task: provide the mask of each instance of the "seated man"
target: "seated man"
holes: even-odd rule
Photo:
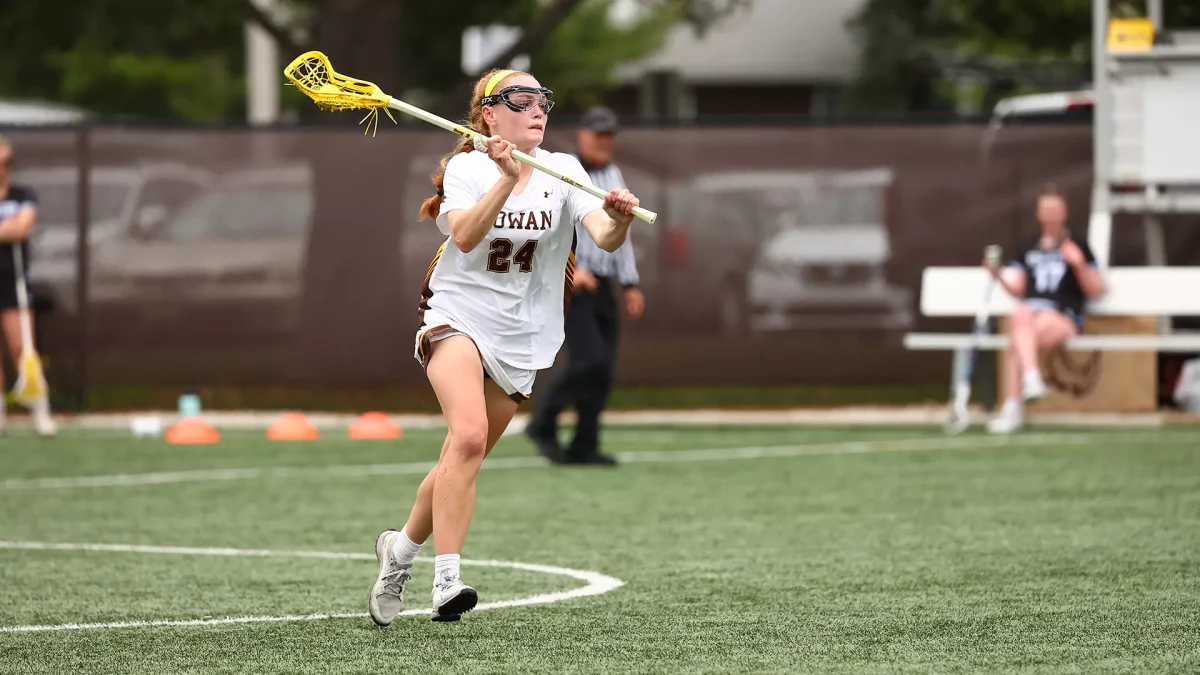
[[[1038,197],[1036,210],[1040,233],[1017,251],[1007,269],[993,268],[984,263],[998,281],[1017,301],[1010,318],[1010,340],[1006,367],[1002,375],[1005,401],[999,415],[989,423],[989,431],[996,433],[1011,433],[1023,427],[1023,402],[1042,399],[1048,393],[1039,368],[1039,354],[1052,350],[1079,333],[1083,326],[1086,300],[1100,297],[1104,292],[1104,285],[1093,255],[1085,242],[1074,240],[1066,228],[1067,208],[1065,199],[1055,187],[1049,185]]]

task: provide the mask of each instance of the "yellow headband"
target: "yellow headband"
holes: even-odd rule
[[[513,74],[518,71],[512,70],[501,70],[492,76],[489,80],[484,90],[483,97],[485,98],[491,95],[493,90],[496,85],[509,75]]]

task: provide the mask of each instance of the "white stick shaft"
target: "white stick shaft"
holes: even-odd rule
[[[993,291],[998,282],[993,278],[989,278],[985,288],[983,300],[980,306],[977,310],[974,320],[974,328],[976,332],[981,331],[990,317],[990,302]]]
[[[448,131],[470,138],[481,135],[474,131],[395,98],[390,98],[388,107],[399,111]],[[607,192],[587,183],[582,183],[556,170],[525,153],[515,150],[511,153],[515,159],[601,199],[605,197]],[[633,215],[646,223],[653,224],[657,218],[657,213],[639,206],[634,208]]]
[[[13,242],[13,251],[15,266],[15,280],[18,299],[20,324],[22,335],[23,352],[33,351],[31,321],[25,277],[24,264],[20,241]]]

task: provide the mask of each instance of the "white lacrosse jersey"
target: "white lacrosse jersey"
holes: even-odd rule
[[[421,303],[423,327],[446,323],[466,333],[498,359],[513,367],[535,370],[551,367],[564,340],[564,315],[571,291],[576,224],[588,213],[604,206],[602,200],[535,169],[521,193],[509,196],[493,225],[475,248],[465,254],[447,237],[430,268]],[[457,209],[467,209],[478,203],[501,177],[500,169],[485,153],[474,150],[454,155],[448,163],[443,183],[443,200],[436,223],[443,234],[450,234],[448,214]],[[538,148],[533,156],[581,183],[591,183],[579,160],[570,154],[549,152]]]

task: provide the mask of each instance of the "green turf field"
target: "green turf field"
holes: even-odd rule
[[[313,443],[271,443],[251,433],[229,433],[218,446],[181,447],[110,433],[69,431],[49,442],[10,432],[0,451],[0,673],[573,673],[577,672],[1046,673],[1200,672],[1200,433],[1183,430],[1035,430],[1008,440],[975,434],[951,439],[932,429],[646,428],[608,429],[606,446],[627,460],[620,468],[550,468],[536,458],[521,435],[503,439],[480,476],[478,506],[464,557],[473,561],[514,561],[525,566],[464,564],[464,575],[494,607],[444,625],[413,614],[380,631],[364,615],[376,568],[372,549],[380,528],[401,526],[422,473],[441,445],[440,433],[412,430],[398,443],[355,442],[334,438]],[[432,565],[425,560],[409,587],[409,608],[428,610]]]

